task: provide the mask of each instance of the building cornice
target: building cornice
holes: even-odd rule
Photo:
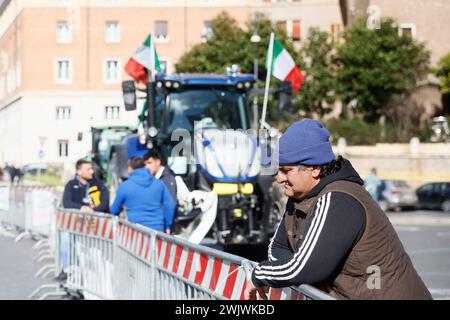
[[[35,97],[44,98],[65,98],[69,97],[84,98],[96,98],[100,97],[107,98],[118,98],[123,99],[122,92],[118,91],[117,92],[113,91],[64,91],[60,92],[50,91],[22,91],[0,102],[0,112],[6,108],[7,108],[16,102],[24,98],[37,98]]]

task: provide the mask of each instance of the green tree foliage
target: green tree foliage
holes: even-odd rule
[[[441,84],[441,93],[444,94],[450,94],[450,53],[441,58],[438,64],[437,71],[436,73],[440,80]]]
[[[227,12],[221,12],[212,22],[212,27],[213,35],[205,42],[193,46],[191,50],[184,54],[176,65],[176,71],[187,73],[191,72],[202,73],[225,73],[226,67],[236,63],[241,67],[241,71],[245,73],[254,73],[255,46],[250,40],[255,28],[261,38],[261,40],[257,47],[258,67],[259,73],[258,78],[262,81],[266,76],[265,61],[271,31],[276,32],[277,38],[290,53],[294,52],[292,44],[287,38],[286,34],[282,31],[276,28],[267,17],[262,14],[257,14],[255,19],[246,26],[246,30],[239,27],[236,21]]]
[[[331,106],[335,101],[336,78],[334,73],[334,69],[332,65],[332,54],[334,46],[330,39],[329,34],[316,28],[311,28],[308,33],[308,36],[300,51],[300,60],[299,65],[305,77],[300,93],[297,97],[295,105],[298,109],[308,112],[313,112],[318,113],[321,117],[332,109]]]
[[[374,145],[378,142],[380,142],[380,136],[383,129],[378,123],[371,123],[358,119],[338,119],[334,118],[326,122],[326,128],[330,131],[332,142],[337,143],[338,139],[342,137],[345,138],[348,145]],[[385,135],[384,142],[390,143],[395,142],[397,138],[395,130],[391,124],[387,124],[384,129]]]
[[[374,121],[378,119],[380,115],[387,114],[386,109],[394,100],[411,92],[416,87],[416,82],[425,76],[428,71],[430,53],[425,48],[424,44],[420,43],[408,36],[400,36],[393,20],[389,19],[382,20],[379,29],[368,29],[363,18],[344,32],[344,43],[338,47],[335,61],[338,67],[337,75],[339,96],[345,106],[353,100],[357,99],[357,112],[362,112],[366,120]]]
[[[175,66],[177,73],[224,73],[228,67],[234,64],[239,64],[242,72],[253,74],[255,57],[258,57],[258,87],[263,89],[267,73],[265,63],[271,32],[275,32],[277,38],[288,51],[298,65],[299,60],[299,56],[285,32],[272,23],[265,15],[258,13],[252,21],[248,23],[244,29],[240,28],[235,20],[227,12],[221,12],[212,22],[212,28],[213,34],[207,41],[193,46],[192,49],[183,55]],[[278,110],[277,95],[270,95],[268,105],[268,120],[273,123],[284,122],[287,116]],[[255,30],[262,40],[255,46],[250,40]],[[272,76],[271,81],[271,87],[275,88],[279,87],[280,82]],[[259,106],[262,106],[262,97],[259,97]]]
[[[223,73],[227,66],[234,64],[240,64],[242,68],[242,61],[246,62],[249,50],[248,39],[245,39],[245,34],[234,19],[226,13],[221,13],[217,18],[212,21],[213,36],[206,42],[195,45],[191,50],[182,56],[176,66],[177,72],[214,73]]]

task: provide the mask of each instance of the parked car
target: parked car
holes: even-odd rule
[[[413,189],[406,181],[400,180],[381,180],[379,205],[384,211],[395,210],[400,210],[404,208],[417,208],[418,203],[418,199],[416,194]]]
[[[418,197],[419,203],[419,208],[431,209],[435,209],[442,210],[446,212],[450,212],[450,182],[441,182],[437,183],[429,183],[422,186],[417,189],[416,193]]]

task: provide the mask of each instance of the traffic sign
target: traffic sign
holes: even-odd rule
[[[45,143],[47,139],[47,137],[41,136],[39,136],[39,142],[41,147],[44,146]]]

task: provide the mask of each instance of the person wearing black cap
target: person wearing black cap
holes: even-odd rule
[[[330,133],[318,120],[307,119],[293,123],[280,138],[278,149],[279,155],[279,167],[276,181],[284,186],[284,192],[288,199],[285,213],[268,247],[268,260],[262,262],[253,270],[251,279],[247,283],[245,299],[255,299],[257,291],[263,300],[268,287],[278,288],[310,284],[338,299],[431,299],[431,295],[414,268],[393,227],[385,214],[365,189],[362,180],[349,161],[339,156],[336,160],[329,139]]]

